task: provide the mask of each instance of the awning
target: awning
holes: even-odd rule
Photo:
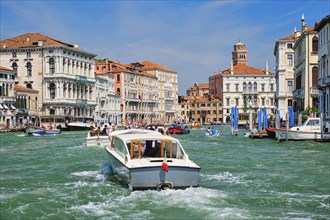
[[[0,105],[0,109],[3,110],[4,109],[1,103]]]
[[[11,109],[16,110],[16,107],[15,106],[11,104],[10,107]]]
[[[4,109],[8,110],[8,106],[6,104],[2,104]]]

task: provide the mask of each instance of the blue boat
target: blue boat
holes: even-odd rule
[[[29,126],[25,129],[24,133],[29,136],[49,136],[56,135],[61,133],[61,130],[59,129],[53,129],[51,130],[45,129],[38,127],[33,126]]]

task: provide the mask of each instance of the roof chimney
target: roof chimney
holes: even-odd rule
[[[5,42],[4,44],[3,42],[2,48],[6,49],[5,48],[7,47]]]
[[[233,75],[234,74],[233,65],[233,61],[231,59],[230,66],[231,64],[230,70],[230,74]]]
[[[266,75],[270,74],[269,73],[268,60],[266,60],[265,71]]]
[[[28,38],[27,36],[26,41],[29,42],[29,37]]]

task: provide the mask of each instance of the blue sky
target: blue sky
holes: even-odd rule
[[[314,1],[302,0],[275,0],[245,1],[241,0],[233,1],[228,0],[208,1],[196,0],[192,1],[176,0],[163,1],[141,0],[108,1],[104,0],[96,1],[64,1],[56,0],[52,1],[0,0],[0,7],[0,39],[5,39],[30,32],[37,32],[67,43],[78,43],[83,50],[97,54],[97,58],[108,58],[114,60],[119,60],[123,63],[128,63],[148,60],[173,69],[178,73],[180,95],[185,95],[186,89],[195,83],[208,83],[208,77],[216,72],[229,68],[233,46],[239,40],[246,45],[249,53],[249,65],[263,70],[267,59],[271,69],[275,67],[275,59],[273,53],[276,39],[286,36],[292,33],[295,27],[299,30],[301,29],[301,17],[303,13],[309,27],[314,26],[315,22],[329,14],[330,8],[330,0],[318,0]]]

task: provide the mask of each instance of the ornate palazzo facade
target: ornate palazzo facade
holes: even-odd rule
[[[48,37],[38,33],[28,33],[23,35],[1,41],[2,47],[0,50],[1,56],[1,65],[13,69],[16,73],[15,83],[39,91],[38,98],[39,102],[38,111],[38,115],[62,115],[85,116],[93,116],[96,104],[94,96],[95,79],[94,72],[94,57],[97,55],[81,50],[78,45],[68,44]]]

